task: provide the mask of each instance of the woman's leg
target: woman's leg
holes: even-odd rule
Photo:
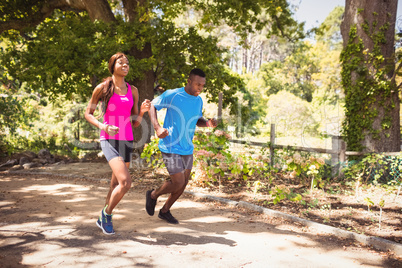
[[[109,191],[105,201],[105,206],[109,204],[110,198],[113,191],[115,187],[119,185],[116,175],[113,173],[112,172],[112,177],[111,179]],[[130,163],[128,162],[125,163],[128,170]]]
[[[120,201],[128,190],[130,189],[131,185],[131,177],[128,170],[129,164],[124,162],[123,158],[119,157],[115,157],[108,162],[113,172],[109,192],[106,200],[107,206],[105,212],[110,215],[115,207]]]

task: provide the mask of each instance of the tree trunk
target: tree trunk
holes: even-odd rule
[[[375,89],[365,88],[366,92],[361,95],[369,95],[369,92],[375,92],[374,101],[368,102],[366,98],[358,104],[352,104],[362,106],[355,112],[360,114],[362,122],[366,118],[364,111],[376,111],[371,124],[371,129],[365,129],[361,130],[363,137],[360,142],[365,152],[381,152],[400,151],[400,102],[395,82],[392,78],[395,70],[394,51],[395,24],[396,20],[397,0],[382,0],[378,1],[370,0],[346,0],[344,17],[341,26],[341,31],[345,51],[349,41],[350,28],[356,26],[356,37],[353,43],[357,44],[361,40],[363,45],[362,50],[362,54],[366,60],[363,61],[365,66],[361,66],[360,70],[365,67],[367,71],[363,79],[376,81],[379,68],[388,68],[381,81],[391,82],[391,90],[389,95],[380,88]],[[367,60],[372,53],[376,53],[376,49],[385,59],[380,66],[374,66],[373,61]],[[356,83],[362,79],[362,75],[358,68],[350,73],[350,84],[356,88]],[[353,124],[359,124],[359,120],[351,120],[345,119],[350,128],[354,128]],[[375,42],[376,38],[372,38],[377,34],[382,34],[383,30],[384,37],[383,41]],[[345,99],[346,114],[348,114],[348,103],[348,98]],[[345,87],[345,93],[348,94],[347,89],[349,88]],[[382,27],[388,25],[388,28]]]
[[[152,100],[154,97],[154,88],[155,76],[154,71],[151,69],[145,71],[142,77],[129,82],[138,88],[139,94],[139,106],[141,106],[141,103],[146,99]],[[133,130],[134,138],[134,143],[136,151],[139,155],[142,151],[144,144],[150,141],[150,137],[153,133],[153,127],[150,120],[148,112],[146,113],[143,118],[141,125]],[[123,4],[126,18],[128,22],[133,21],[138,21],[144,14],[148,12],[146,0],[123,0]],[[153,57],[152,56],[152,48],[150,43],[147,43],[142,49],[138,49],[134,47],[130,50],[128,54],[134,57],[139,60]],[[147,20],[142,23],[149,23]],[[139,10],[143,11],[144,13],[139,12]]]
[[[107,0],[84,0],[82,1],[85,5],[85,9],[86,9],[91,20],[91,21],[100,20],[107,22],[111,22],[115,21],[115,18],[113,13]],[[65,1],[68,3],[75,2],[70,0],[71,1]],[[76,1],[79,2],[81,1]]]
[[[263,44],[261,44],[260,49],[259,58],[259,62],[258,69],[261,69],[262,61],[263,63],[263,46],[264,48]]]
[[[243,47],[243,66],[242,66],[247,74],[248,66],[248,41],[246,38],[245,43]],[[240,72],[243,73],[243,70]]]
[[[143,77],[139,79],[135,79],[132,83],[134,85],[138,88],[139,94],[139,107],[145,99],[153,100],[154,96],[154,89],[155,75],[152,69],[143,73]],[[142,122],[140,126],[134,129],[133,133],[134,135],[135,147],[138,153],[142,152],[142,149],[145,143],[149,142],[150,138],[154,131],[148,113],[146,113],[143,118]],[[134,48],[128,53],[137,59],[150,58],[152,55],[151,44],[147,43],[144,48],[140,51]]]

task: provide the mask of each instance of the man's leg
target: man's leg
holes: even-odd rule
[[[171,193],[165,203],[161,210],[163,214],[170,210],[171,207],[183,193],[187,185],[191,174],[191,170],[187,169],[182,173],[179,173],[184,180],[184,182],[182,185],[182,187],[177,189],[177,191]]]
[[[162,212],[166,212],[177,199],[181,194],[182,189],[185,188],[186,182],[185,172],[182,172],[171,175],[169,181],[165,181],[163,185],[159,188],[151,192],[151,198],[155,200],[161,195],[169,193],[170,193],[170,195],[167,201],[168,203],[169,199],[174,200],[171,204],[167,206],[169,208],[165,210],[162,210]],[[164,208],[166,206],[165,202]]]
[[[183,171],[170,176],[171,180],[166,182],[158,189],[153,191],[154,195],[150,195],[151,199],[155,198],[155,200],[161,195],[166,193],[170,193],[169,197],[160,211],[158,217],[161,219],[165,220],[169,223],[174,224],[179,224],[178,220],[170,213],[170,208],[174,203],[182,194],[187,184],[188,180],[186,176],[189,172]],[[148,206],[146,211],[151,215],[148,211]],[[156,204],[156,200],[154,204]]]
[[[157,198],[161,195],[169,193],[169,197],[160,211],[158,217],[167,221],[172,224],[176,224],[179,222],[171,215],[170,210],[171,207],[183,193],[188,183],[191,174],[193,155],[185,156],[170,154],[162,154],[164,159],[165,163],[167,169],[170,174],[170,180],[165,182],[161,187],[155,190],[150,190],[146,192],[146,211],[150,216],[154,215],[154,210],[156,203]]]

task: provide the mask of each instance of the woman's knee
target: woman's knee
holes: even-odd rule
[[[127,192],[131,187],[132,183],[132,181],[130,177],[126,177],[122,179],[121,178],[119,185],[120,183],[120,185],[123,190]]]
[[[110,183],[110,188],[113,189],[119,185],[118,181],[116,180],[118,179],[113,179],[113,177]]]

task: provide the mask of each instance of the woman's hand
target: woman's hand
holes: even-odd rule
[[[146,99],[142,102],[141,106],[140,111],[141,114],[142,112],[142,114],[149,111],[151,106],[151,101],[147,99]]]
[[[106,132],[109,136],[113,136],[117,134],[119,132],[119,128],[117,126],[104,124],[100,124],[100,129]]]

